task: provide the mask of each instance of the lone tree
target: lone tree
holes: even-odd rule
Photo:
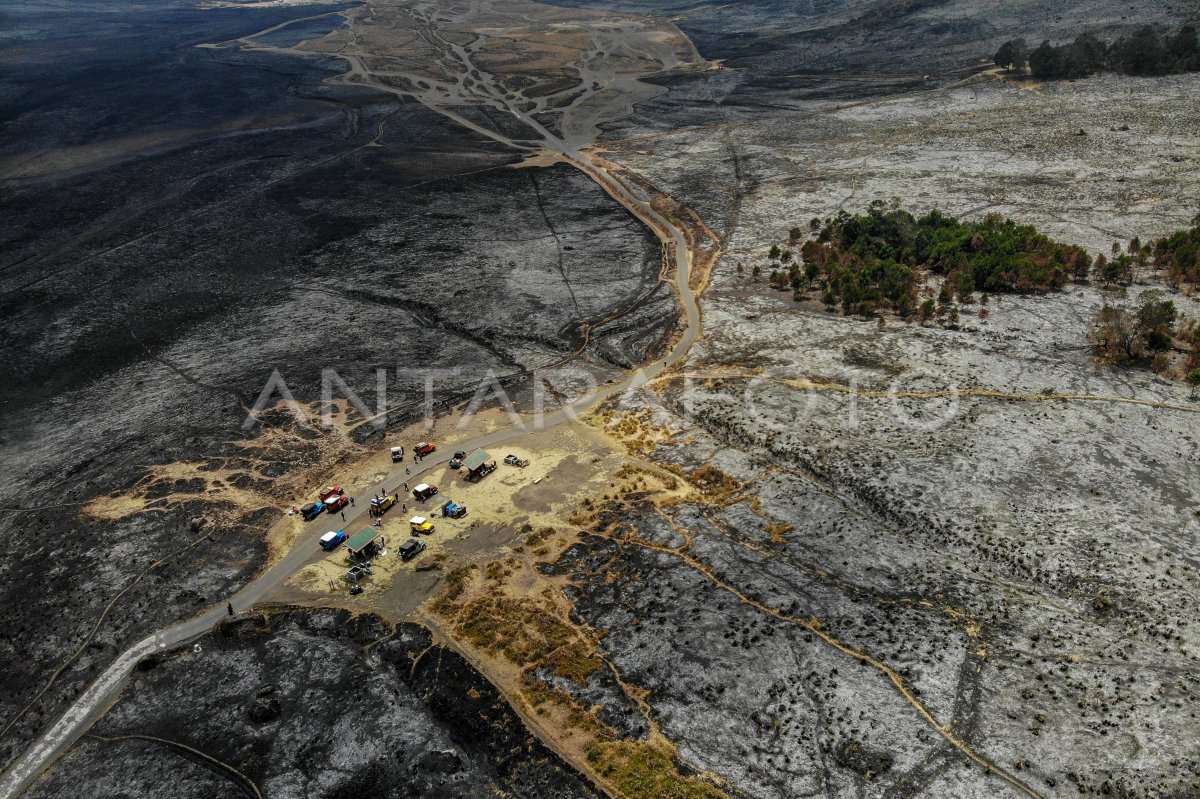
[[[993,61],[999,67],[1016,71],[1020,71],[1024,69],[1027,51],[1026,42],[1022,37],[1004,42],[995,55]]]
[[[923,301],[919,310],[919,321],[923,324],[925,323],[935,315],[935,304],[934,299],[930,298]]]
[[[1143,354],[1140,337],[1134,319],[1124,308],[1105,304],[1093,318],[1088,338],[1100,355],[1116,360],[1135,359]]]
[[[1087,283],[1093,261],[1090,256],[1083,250],[1077,250],[1069,256],[1067,266],[1068,270],[1076,282],[1081,283]]]
[[[1177,309],[1171,300],[1164,299],[1160,290],[1145,291],[1140,297],[1141,303],[1137,310],[1137,326],[1140,333],[1144,338],[1148,349],[1156,351],[1167,350],[1171,345],[1171,339],[1174,333],[1174,325],[1178,318]]]
[[[1114,361],[1137,360],[1153,352],[1162,352],[1170,347],[1178,314],[1173,301],[1163,299],[1161,291],[1151,290],[1142,293],[1138,307],[1132,311],[1120,306],[1104,305],[1092,320],[1089,339],[1100,355]]]
[[[1194,368],[1186,375],[1186,381],[1190,388],[1189,398],[1195,399],[1197,388],[1200,387],[1200,368]]]

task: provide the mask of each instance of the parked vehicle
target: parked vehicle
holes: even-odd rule
[[[343,543],[347,538],[345,531],[329,531],[320,538],[320,544],[323,549],[327,551],[333,550]]]
[[[424,456],[436,451],[436,445],[432,442],[419,442],[414,449],[414,453],[418,455]]]
[[[489,461],[479,466],[472,468],[468,465],[468,473],[464,479],[469,482],[477,482],[481,480],[496,469],[496,461]]]
[[[437,486],[424,483],[420,483],[414,488],[412,493],[417,500],[423,501],[436,494],[437,494],[438,490]]]
[[[421,552],[426,549],[426,543],[420,539],[412,538],[407,541],[399,547],[399,550],[402,560],[407,561],[412,559]]]
[[[398,495],[386,495],[380,498],[376,498],[371,501],[370,511],[371,515],[376,517],[381,516],[388,510],[395,505],[398,499]]]
[[[441,509],[443,517],[456,518],[461,518],[467,514],[467,509],[465,505],[461,505],[451,500],[443,504]]]
[[[393,463],[402,461],[404,457],[404,450],[403,446],[391,447],[391,459]]]
[[[327,505],[333,497],[343,496],[344,492],[343,488],[339,485],[329,486],[322,489],[319,495],[321,502]]]
[[[508,454],[504,459],[505,463],[519,468],[523,468],[529,465],[530,461],[526,459],[519,459],[516,455]]]
[[[466,457],[466,453],[463,451],[456,451],[449,463],[449,467],[452,469],[459,469]]]
[[[306,521],[314,519],[325,510],[325,505],[320,502],[315,503],[307,503],[301,507],[301,515]]]
[[[432,522],[424,516],[415,516],[410,519],[410,528],[413,535],[432,534],[435,528]]]
[[[333,495],[328,500],[323,503],[326,507],[326,512],[330,513],[337,512],[349,505],[349,498],[344,495]]]

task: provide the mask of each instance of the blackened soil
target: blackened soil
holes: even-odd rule
[[[532,738],[498,691],[456,653],[433,644],[426,629],[408,623],[392,629],[373,616],[353,617],[342,611],[284,611],[225,625],[199,641],[199,651],[189,647],[140,666],[125,697],[81,744],[27,795],[40,798],[69,795],[85,779],[92,795],[197,797],[240,794],[243,782],[182,748],[199,751],[239,771],[267,797],[523,797],[543,799],[599,796],[553,753]]]
[[[441,398],[473,394],[472,374],[512,374],[567,357],[580,345],[580,319],[601,319],[653,289],[661,262],[657,239],[585,176],[569,168],[509,169],[519,156],[421,106],[369,91],[324,83],[343,69],[339,61],[196,47],[250,34],[282,21],[343,8],[307,5],[273,10],[201,10],[184,3],[121,6],[83,3],[61,12],[43,5],[6,10],[0,142],[0,357],[9,365],[0,392],[0,534],[15,543],[0,564],[0,763],[6,763],[122,649],[148,632],[218,603],[254,576],[266,557],[261,535],[295,497],[280,498],[272,487],[318,461],[322,432],[300,433],[286,447],[242,448],[262,431],[241,429],[247,410],[276,368],[302,404],[320,399],[322,369],[333,369],[374,407],[377,370],[386,369],[389,404],[420,399],[426,369],[465,370],[436,378]],[[193,474],[151,486],[149,508],[106,522],[80,512],[89,500],[126,491],[157,466],[184,462],[226,471],[227,484],[262,499],[197,530],[191,520],[215,510]],[[669,302],[625,330],[605,328],[596,356],[615,364],[638,359],[673,321]],[[29,711],[8,727],[69,655],[86,644],[82,655]]]

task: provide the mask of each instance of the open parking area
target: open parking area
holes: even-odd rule
[[[398,480],[399,500],[379,517],[377,526],[366,516],[347,524],[346,535],[352,538],[362,527],[376,532],[382,544],[370,558],[369,573],[359,573],[354,581],[346,578],[351,569],[362,565],[362,559],[351,555],[344,544],[303,568],[268,598],[272,601],[309,605],[333,603],[379,611],[397,619],[405,617],[434,592],[444,573],[457,564],[495,558],[528,528],[554,527],[584,495],[601,495],[608,487],[607,479],[628,457],[597,430],[583,425],[567,425],[546,431],[529,433],[517,441],[490,448],[481,463],[495,464],[495,470],[473,480],[466,464],[455,470],[443,462],[415,475],[404,475],[403,464],[415,468],[410,456],[372,476],[387,487]],[[401,556],[400,547],[415,538],[426,546],[407,561]],[[437,486],[437,493],[422,501],[415,498],[412,491],[421,483]],[[320,523],[309,523],[314,549],[319,551]],[[439,454],[450,455],[457,447],[439,444]],[[449,503],[452,514],[464,506],[467,513],[456,516],[444,514]],[[414,527],[431,527],[416,537]],[[381,457],[390,461],[390,446]],[[358,493],[360,503],[371,499]]]

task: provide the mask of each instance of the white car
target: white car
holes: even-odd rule
[[[327,551],[331,550],[335,548],[345,541],[347,537],[345,531],[329,531],[320,538],[320,543],[323,549]]]
[[[420,483],[413,490],[413,496],[418,500],[424,500],[437,493],[437,487],[426,483]]]

